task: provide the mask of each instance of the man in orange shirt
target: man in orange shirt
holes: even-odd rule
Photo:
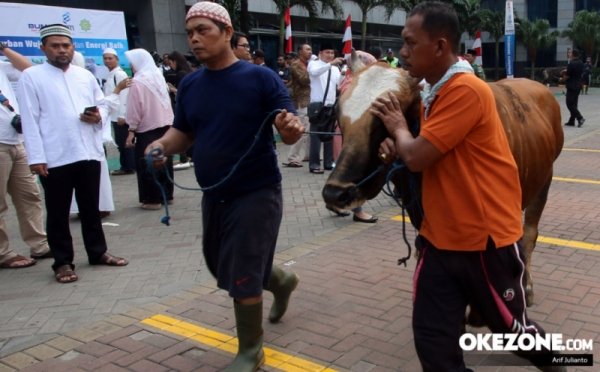
[[[439,2],[423,2],[416,6],[409,15],[402,33],[404,44],[400,52],[405,67],[414,78],[423,79],[431,86],[423,100],[420,134],[415,138],[410,132],[397,99],[393,94],[383,95],[373,103],[371,112],[383,121],[390,136],[381,143],[379,151],[383,160],[401,159],[410,170],[424,173],[422,190],[424,217],[419,234],[420,257],[414,277],[413,329],[416,349],[424,371],[466,371],[459,340],[466,308],[469,304],[481,313],[486,325],[495,333],[523,333],[545,335],[544,330],[527,318],[522,280],[525,266],[518,241],[522,236],[521,213],[521,194],[518,171],[497,111],[493,94],[489,87],[474,75],[469,63],[458,59],[460,32],[456,13],[450,6]],[[553,354],[548,349],[536,353],[516,352],[543,370],[561,370],[543,367]]]

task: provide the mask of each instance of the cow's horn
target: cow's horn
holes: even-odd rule
[[[357,73],[362,70],[366,67],[359,57],[354,48],[352,48],[351,56],[350,57],[350,61],[348,61],[348,66],[351,70],[353,73]]]

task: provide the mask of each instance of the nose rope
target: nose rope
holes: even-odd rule
[[[212,185],[198,188],[186,187],[180,185],[176,183],[169,173],[165,170],[167,178],[173,185],[183,190],[196,191],[200,191],[204,192],[216,189],[229,180],[239,167],[240,165],[256,146],[259,140],[261,134],[266,125],[274,120],[275,116],[283,110],[277,109],[270,112],[263,121],[257,132],[251,145],[232,167],[226,176],[216,183]],[[163,201],[165,211],[165,215],[161,219],[161,223],[170,226],[170,218],[166,193],[164,185],[158,180],[157,169],[153,166],[154,160],[161,160],[165,157],[162,149],[154,148],[146,156],[146,169],[151,174],[154,181],[160,190]],[[161,166],[165,168],[165,165]]]
[[[408,240],[406,232],[406,211],[407,207],[402,199],[398,197],[396,193],[392,190],[393,183],[391,179],[394,173],[403,169],[406,168],[405,164],[396,160],[393,162],[392,166],[388,172],[386,177],[386,181],[383,190],[384,194],[392,198],[397,204],[401,208],[402,214],[402,234],[403,240],[408,248],[408,252],[406,256],[399,259],[398,260],[397,264],[407,266],[407,262],[410,258],[412,253],[412,247]]]

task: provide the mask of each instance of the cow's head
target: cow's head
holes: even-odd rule
[[[414,118],[418,117],[419,103],[419,94],[418,81],[410,77],[406,71],[402,69],[391,68],[387,63],[378,63],[365,67],[354,54],[349,65],[353,72],[353,81],[346,91],[340,96],[338,110],[338,118],[343,135],[343,147],[334,170],[330,175],[324,187],[322,194],[326,203],[340,208],[352,208],[362,205],[365,200],[374,198],[380,191],[385,181],[386,171],[379,172],[367,181],[357,187],[359,183],[375,171],[382,163],[378,157],[379,144],[386,138],[387,132],[381,121],[369,112],[370,105],[378,96],[389,91],[394,92],[398,98],[408,122]]]

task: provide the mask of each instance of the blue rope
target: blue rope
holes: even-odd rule
[[[215,189],[219,187],[229,180],[239,167],[240,165],[256,146],[259,141],[260,136],[267,123],[271,123],[277,115],[283,110],[277,109],[270,112],[263,121],[256,134],[253,142],[250,146],[234,165],[226,176],[216,183],[210,186],[197,188],[185,187],[176,183],[169,173],[165,170],[168,180],[180,189],[192,191],[201,191],[205,192]],[[165,188],[158,179],[157,172],[153,165],[154,160],[161,160],[164,156],[162,150],[158,149],[154,149],[146,155],[146,163],[147,171],[151,173],[154,181],[160,189],[164,204],[165,210],[165,215],[161,219],[161,223],[170,226],[170,218]]]

